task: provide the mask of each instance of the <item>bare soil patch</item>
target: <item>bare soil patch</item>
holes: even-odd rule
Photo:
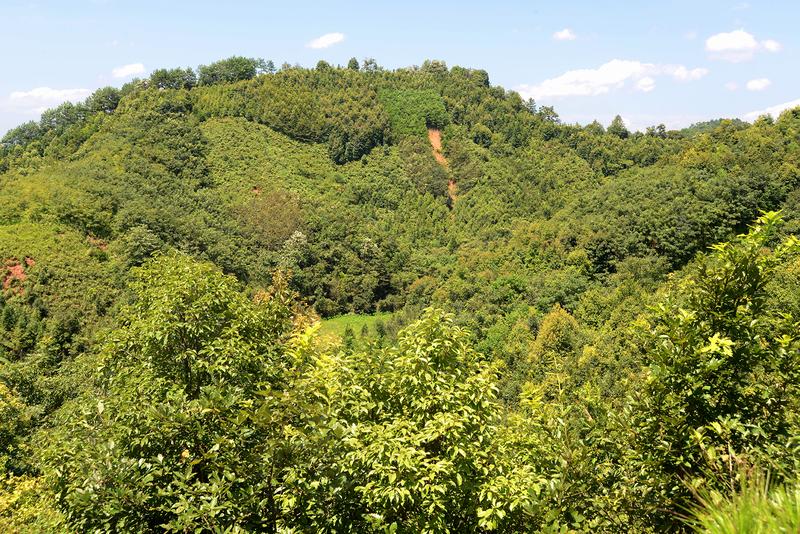
[[[4,290],[10,289],[15,283],[19,285],[27,279],[26,266],[31,267],[35,265],[35,261],[31,258],[26,257],[23,263],[13,258],[6,259],[3,266],[5,271],[3,275],[2,286]],[[18,291],[22,291],[22,287],[18,287]]]
[[[449,163],[442,153],[441,132],[437,129],[428,129],[428,137],[432,147],[434,157],[439,164],[445,167],[449,167]]]

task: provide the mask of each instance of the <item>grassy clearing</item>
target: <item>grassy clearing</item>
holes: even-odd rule
[[[391,313],[386,312],[369,315],[365,315],[352,313],[339,316],[324,320],[319,331],[319,336],[342,338],[348,326],[352,329],[356,336],[359,336],[364,326],[366,326],[371,336],[375,334],[375,324],[380,320],[385,322],[391,317]]]

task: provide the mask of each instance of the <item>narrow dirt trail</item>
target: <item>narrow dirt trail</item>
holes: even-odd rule
[[[442,153],[441,132],[437,129],[428,129],[428,138],[432,147],[434,156],[437,162],[444,167],[449,168],[449,163]]]
[[[428,129],[428,138],[432,147],[434,157],[439,164],[447,170],[449,171],[449,162],[443,154],[442,150],[441,133],[439,129]],[[455,180],[451,177],[448,182],[448,195],[452,204],[456,201],[457,187]]]

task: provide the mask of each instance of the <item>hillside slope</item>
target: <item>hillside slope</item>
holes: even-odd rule
[[[418,69],[338,68],[322,62],[314,69],[289,68],[200,84],[183,70],[159,72],[119,89],[103,88],[83,104],[66,104],[6,134],[0,146],[0,413],[14,424],[0,423],[0,510],[0,528],[146,530],[165,525],[171,530],[219,527],[257,531],[282,525],[300,530],[356,528],[445,531],[558,528],[614,531],[651,526],[664,506],[678,511],[689,497],[675,485],[671,449],[658,458],[627,458],[628,449],[644,455],[652,444],[626,442],[631,432],[659,431],[636,417],[653,407],[628,399],[643,388],[651,362],[676,362],[658,351],[649,335],[677,332],[663,306],[696,310],[686,347],[723,333],[768,360],[782,331],[790,354],[797,270],[790,238],[800,221],[800,108],[749,125],[723,120],[675,133],[656,127],[646,134],[562,124],[554,111],[489,83],[487,72],[430,61]],[[322,318],[351,314],[381,314],[380,334],[343,333],[343,345],[315,349],[305,328]],[[730,275],[731,288],[757,274],[752,290],[718,323],[706,299]],[[740,238],[763,212],[778,210],[783,217],[761,220],[771,233]],[[765,420],[748,413],[778,440],[795,422]],[[83,455],[75,452],[87,428],[101,437]],[[302,499],[333,512],[324,518],[301,508]],[[716,416],[735,434],[738,411]],[[739,328],[765,339],[761,349],[750,346]],[[760,444],[745,449],[757,459],[769,456]],[[731,240],[731,248],[708,254],[710,245]],[[276,491],[272,478],[293,487],[292,494]],[[317,479],[311,468],[316,462],[331,468]],[[702,361],[711,349],[699,348],[688,361]],[[398,457],[422,462],[405,472]],[[442,469],[442,480],[414,478]],[[194,496],[205,504],[182,515]],[[165,456],[186,471],[160,466]],[[701,417],[693,428],[717,428]],[[675,398],[653,388],[651,398]],[[635,414],[621,423],[612,413]],[[788,448],[775,453],[790,464]],[[733,296],[721,290],[720,307]],[[786,408],[798,399],[780,398]]]

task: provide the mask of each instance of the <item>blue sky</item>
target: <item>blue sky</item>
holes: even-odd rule
[[[118,85],[160,67],[193,66],[236,54],[312,66],[320,59],[342,65],[351,57],[373,57],[387,69],[420,64],[427,58],[445,60],[447,64],[487,69],[492,82],[554,106],[564,121],[585,123],[597,119],[606,124],[619,113],[633,129],[663,122],[673,128],[716,117],[752,118],[759,110],[777,110],[800,99],[800,0],[763,2],[734,0],[652,1],[504,1],[307,2],[99,0],[41,1],[0,0],[0,133],[67,99],[78,100],[99,86]]]

